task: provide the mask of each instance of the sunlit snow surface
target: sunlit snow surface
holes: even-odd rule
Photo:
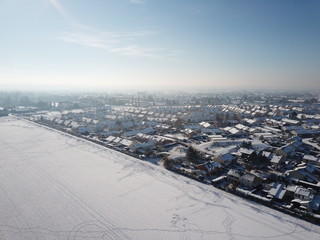
[[[67,240],[82,239],[191,239],[316,239],[320,239],[320,227],[250,202],[170,172],[151,164],[50,129],[31,123],[8,117],[0,119],[0,240],[27,239],[51,240],[63,239]]]

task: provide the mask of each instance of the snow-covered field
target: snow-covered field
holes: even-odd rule
[[[320,227],[289,216],[234,196],[170,172],[151,164],[50,129],[20,120],[8,117],[0,119],[0,240],[15,239],[63,240],[87,239],[202,239],[320,239]]]

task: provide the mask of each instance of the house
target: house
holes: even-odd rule
[[[116,139],[116,137],[111,135],[109,136],[105,139],[105,141],[110,142],[111,142]]]
[[[299,124],[300,121],[286,118],[283,118],[282,120],[282,124],[285,125],[295,125]]]
[[[222,165],[220,163],[216,162],[208,162],[206,163],[200,164],[195,166],[196,168],[196,169],[205,171],[208,175],[211,175],[217,173],[222,169]]]
[[[213,128],[201,128],[201,132],[205,134],[212,135],[220,134],[223,132],[219,129]]]
[[[237,137],[242,135],[242,134],[237,128],[231,127],[227,127],[223,129],[229,136],[232,136]]]
[[[269,190],[268,194],[273,198],[280,200],[284,200],[285,196],[287,192],[285,184],[279,183],[280,182],[275,182],[271,189]]]
[[[199,180],[203,180],[206,174],[206,172],[202,170],[193,170],[191,176],[194,177]]]
[[[196,135],[198,133],[191,129],[185,129],[181,131],[186,135],[186,136],[191,137]]]
[[[242,124],[238,124],[234,126],[236,127],[234,128],[241,130],[246,131],[250,128],[246,126],[245,126]]]
[[[297,187],[295,190],[294,194],[294,198],[297,199],[299,199],[303,201],[311,201],[313,199],[314,195],[314,191],[310,189],[308,189],[301,187]]]
[[[262,179],[259,177],[253,174],[249,173],[246,173],[241,177],[240,182],[241,184],[246,187],[253,188],[257,186],[262,183]]]
[[[122,140],[122,138],[118,137],[117,137],[113,140],[113,144],[117,144],[115,145],[119,144]]]
[[[257,123],[257,119],[253,119],[245,118],[242,120],[247,123],[245,124],[251,125],[251,126],[256,124]]]
[[[291,185],[287,185],[286,190],[286,194],[288,199],[294,199],[294,195],[295,191],[298,186],[293,184],[294,185],[289,184]]]
[[[227,174],[227,180],[230,182],[241,184],[242,186],[250,188],[253,188],[257,186],[262,183],[262,179],[259,177],[251,173],[246,173],[242,174],[241,172],[234,169],[230,169]]]
[[[238,171],[234,169],[230,169],[227,174],[227,179],[229,182],[233,182],[240,183],[241,175],[242,174]]]
[[[125,147],[129,147],[128,148],[132,145],[130,144],[133,144],[133,141],[127,139],[123,139],[119,142],[120,144],[121,145]]]
[[[262,156],[268,158],[270,161],[272,158],[273,154],[271,152],[267,151],[263,151],[261,155]]]
[[[282,156],[286,158],[290,156],[295,156],[295,151],[300,150],[298,151],[303,151],[303,143],[300,141],[294,141],[280,148],[279,148],[275,151],[276,153],[277,154]]]
[[[234,160],[235,162],[236,157],[229,153],[228,153],[221,155],[217,157],[213,158],[213,161],[217,162],[223,165],[223,166],[227,166],[231,164]]]
[[[155,143],[153,142],[147,142],[143,143],[135,143],[131,144],[129,148],[134,152],[135,152],[145,153],[155,148]]]
[[[200,122],[199,125],[200,125],[204,128],[210,128],[211,126],[211,124],[207,122],[203,121],[204,122]]]
[[[252,153],[253,155],[254,150],[253,149],[241,148],[238,150],[239,151],[234,154],[243,158],[248,158]]]
[[[285,176],[289,177],[289,178],[301,180],[316,184],[318,184],[320,181],[320,169],[316,167],[313,165],[303,165],[305,166],[301,166],[294,168],[296,169],[286,171],[285,174]]]
[[[308,155],[304,155],[302,160],[307,163],[312,164],[318,166],[320,166],[320,158],[314,157],[316,156]]]
[[[291,131],[291,134],[294,136],[298,136],[304,138],[312,137],[316,134],[317,134],[318,131],[314,129],[297,129],[299,130],[295,130]]]
[[[70,126],[73,132],[74,130],[75,132],[78,131],[79,126],[80,127],[79,123],[75,121],[71,121],[70,124]]]
[[[279,168],[282,163],[283,163],[284,159],[284,157],[280,155],[273,154],[271,158],[270,162],[273,167]]]

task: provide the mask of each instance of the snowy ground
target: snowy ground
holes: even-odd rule
[[[228,140],[229,144],[222,147],[215,145],[214,142],[207,142],[199,144],[193,144],[192,146],[197,149],[211,155],[217,156],[238,151],[241,142],[245,141],[249,141],[245,139],[238,139],[234,141],[232,140]],[[270,147],[268,144],[263,143],[259,140],[255,139],[256,140],[249,140],[252,144],[252,149],[253,149],[257,151],[261,151],[266,149]]]
[[[320,239],[320,227],[283,214],[218,190],[165,170],[160,167],[93,144],[77,138],[24,121],[8,117],[0,119],[0,240],[26,239],[53,240],[62,239],[66,240],[83,239],[238,239]]]

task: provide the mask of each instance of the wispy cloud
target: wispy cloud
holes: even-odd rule
[[[49,0],[55,8],[65,19],[69,25],[75,27],[75,31],[57,37],[56,38],[65,42],[73,43],[89,47],[104,49],[109,52],[124,55],[131,56],[144,57],[156,59],[165,59],[178,60],[178,55],[182,52],[169,50],[163,47],[142,46],[142,45],[138,43],[141,39],[159,34],[157,31],[150,30],[134,31],[114,32],[102,31],[83,25],[76,21],[74,19],[62,5],[56,0]],[[138,4],[145,2],[141,0],[130,0],[130,2]]]
[[[81,32],[69,33],[57,38],[66,42],[79,44],[84,46],[103,49],[109,52],[113,53],[117,53],[123,55],[131,56],[146,57],[156,59],[166,59],[177,60],[178,56],[182,52],[169,50],[163,47],[149,47],[141,46],[136,43],[137,38],[146,37],[149,35],[158,34],[154,31],[137,31],[135,32],[105,32],[87,33]]]
[[[75,20],[72,16],[58,1],[59,0],[49,0],[49,1],[58,12],[65,20],[69,25],[75,27],[75,28],[86,29],[90,30],[91,28],[87,26],[82,24]]]
[[[107,46],[114,45],[120,42],[125,40],[128,41],[133,41],[139,37],[145,37],[149,35],[156,34],[158,33],[154,31],[147,31],[125,32],[105,32],[94,30],[96,31],[84,32],[79,32],[69,33],[59,37],[57,38],[67,42],[71,42],[78,43],[83,45],[92,46]]]
[[[65,19],[69,23],[74,23],[75,21],[71,16],[60,4],[57,0],[49,0],[50,2],[54,7]]]

